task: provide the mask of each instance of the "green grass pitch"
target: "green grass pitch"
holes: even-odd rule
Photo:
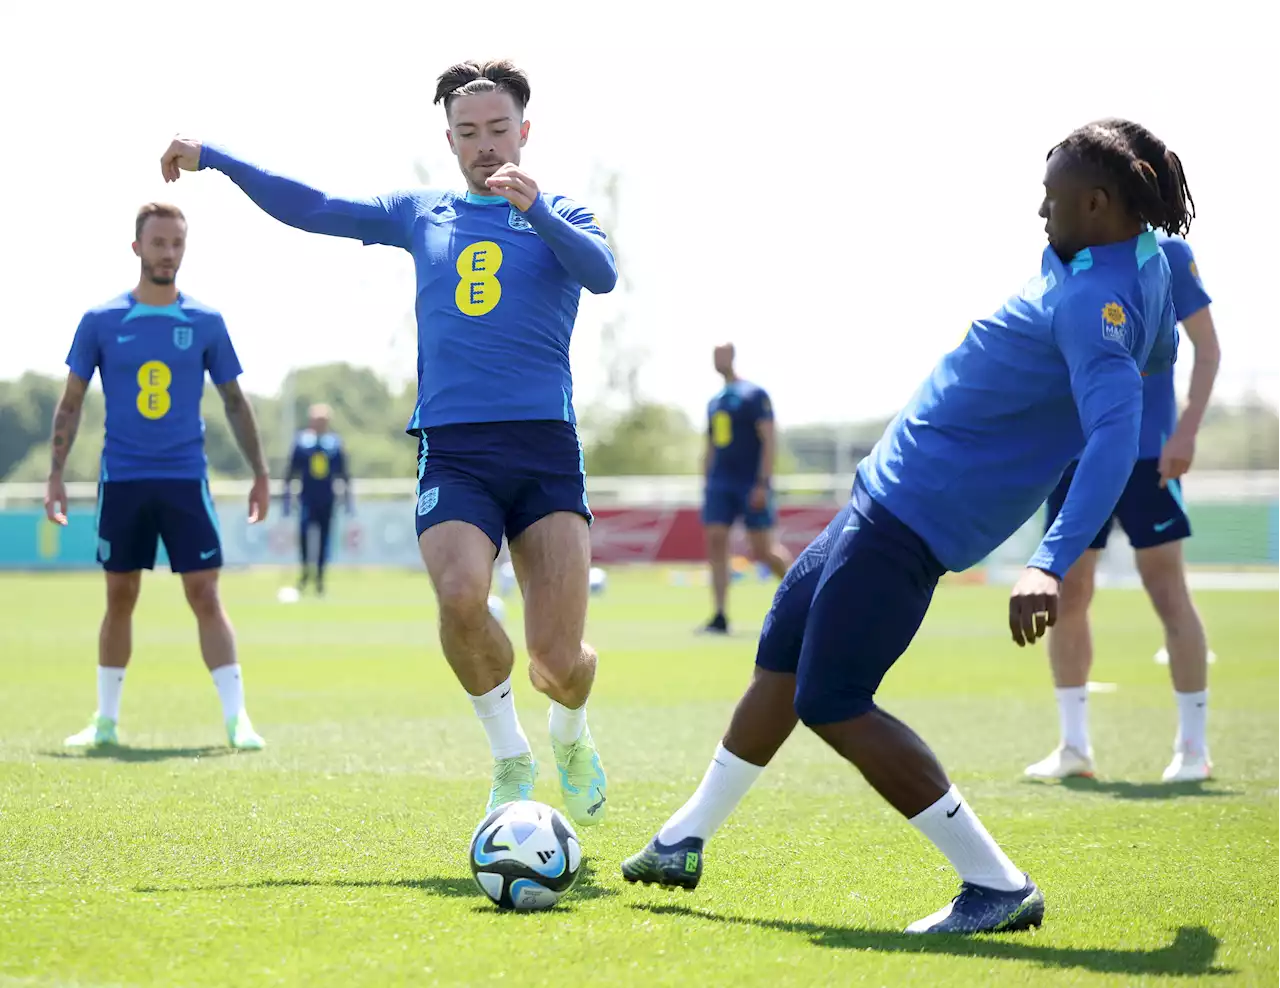
[[[227,573],[223,596],[238,630],[251,714],[270,745],[264,753],[230,753],[176,577],[149,574],[136,618],[134,662],[124,689],[120,751],[107,756],[64,755],[59,746],[94,710],[94,660],[103,593],[99,574],[0,576],[0,986],[515,985],[1108,985],[1277,984],[1277,594],[1254,591],[1197,594],[1219,662],[1211,669],[1210,739],[1219,776],[1207,785],[1161,786],[1176,721],[1166,670],[1151,660],[1160,643],[1156,621],[1140,592],[1102,591],[1095,606],[1096,679],[1117,685],[1091,699],[1099,780],[1061,785],[1023,782],[1020,771],[1057,742],[1056,714],[1043,649],[1019,650],[1009,642],[1002,589],[944,585],[917,642],[888,678],[879,699],[928,739],[992,833],[1047,892],[1047,918],[1039,932],[972,938],[906,938],[899,929],[944,904],[957,890],[948,864],[815,737],[799,730],[710,847],[702,886],[692,895],[626,885],[617,868],[694,789],[751,670],[756,632],[773,588],[752,578],[733,587],[734,638],[708,641],[690,633],[706,615],[706,589],[672,585],[665,570],[612,570],[606,594],[592,600],[588,632],[602,659],[589,717],[611,778],[609,823],[581,833],[588,865],[577,890],[548,914],[498,914],[472,885],[465,845],[482,812],[490,763],[484,735],[437,649],[434,606],[424,574],[336,571],[327,601],[277,604],[281,572]],[[521,718],[544,768],[535,796],[559,806],[544,704],[528,685],[521,656],[516,681]],[[512,600],[506,624],[518,630],[522,609]]]

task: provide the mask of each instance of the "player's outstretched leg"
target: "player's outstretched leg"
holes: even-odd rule
[[[607,817],[607,777],[586,720],[586,706],[595,678],[597,662],[596,650],[583,641],[588,600],[591,551],[588,524],[580,514],[557,510],[538,519],[510,539],[511,555],[525,601],[525,636],[530,659],[529,674],[534,687],[550,699],[549,728],[564,803],[570,817],[578,826],[594,826]]]
[[[235,635],[218,593],[218,568],[182,572],[183,586],[187,600],[196,618],[202,655],[212,677],[220,699],[229,743],[234,749],[259,750],[265,747],[265,741],[254,729],[245,707],[243,683],[240,666],[237,661]]]
[[[1205,631],[1187,586],[1180,540],[1163,544],[1139,549],[1136,553],[1137,565],[1146,590],[1163,625],[1170,672],[1178,710],[1178,726],[1173,757],[1161,776],[1164,782],[1184,782],[1205,781],[1213,774],[1206,734],[1208,701],[1207,680],[1207,644]]]
[[[98,706],[88,726],[64,741],[67,747],[88,749],[118,744],[117,729],[121,696],[126,668],[131,655],[131,620],[140,590],[141,572],[106,572],[107,605],[100,631],[97,673]]]
[[[419,546],[437,597],[441,647],[456,677],[466,691],[487,736],[493,758],[492,781],[485,812],[510,802],[532,798],[538,768],[516,713],[511,676],[514,655],[510,641],[487,607],[495,542],[477,525],[458,520],[446,520],[420,530]],[[426,516],[419,514],[419,526]]]
[[[860,771],[866,780],[948,858],[962,880],[961,892],[946,907],[906,928],[911,933],[969,933],[1022,929],[1042,922],[1045,902],[1039,888],[1006,857],[954,786],[928,747],[908,726],[874,705],[874,694],[887,671],[907,649],[922,622],[943,569],[920,538],[855,486],[855,514],[833,545],[811,604],[797,671],[796,710],[801,720]]]
[[[782,579],[762,627],[752,681],[735,710],[731,723],[695,793],[664,825],[646,847],[622,862],[622,874],[627,881],[693,889],[699,883],[705,863],[705,846],[731,814],[798,723],[795,711],[796,671],[810,605],[832,538],[842,530],[849,512],[846,507],[802,553]]]
[[[776,672],[757,665],[750,685],[738,705],[728,730],[694,795],[669,819],[645,848],[623,861],[621,868],[625,880],[693,890],[699,883],[703,870],[705,845],[722,826],[790,734],[797,721],[794,711],[795,676],[788,672]]]
[[[1092,663],[1092,643],[1088,612],[1093,595],[1099,551],[1091,548],[1069,569],[1060,587],[1058,617],[1055,626],[1049,630],[1047,644],[1060,720],[1060,743],[1047,757],[1026,767],[1024,773],[1028,778],[1057,779],[1076,776],[1091,777],[1095,769],[1088,727],[1088,701],[1087,682]]]

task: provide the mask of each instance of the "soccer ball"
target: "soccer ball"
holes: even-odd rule
[[[606,587],[607,579],[605,571],[598,567],[591,567],[589,571],[589,588],[591,593],[598,595],[603,593]]]
[[[570,823],[554,808],[531,799],[504,804],[488,814],[475,831],[470,846],[471,868],[477,884],[487,897],[501,909],[527,911],[548,909],[572,888],[578,877],[582,858],[579,840]]]
[[[504,601],[500,597],[491,595],[488,599],[488,608],[493,618],[500,624],[504,623],[506,609]]]

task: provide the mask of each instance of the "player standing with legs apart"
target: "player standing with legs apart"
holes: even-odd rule
[[[908,932],[973,932],[1023,929],[1043,920],[1044,895],[996,844],[919,735],[873,702],[882,678],[912,642],[943,572],[964,570],[986,557],[1036,512],[1074,456],[1080,467],[1062,511],[1012,590],[1009,629],[1019,647],[1040,638],[1055,620],[1059,582],[1111,512],[1137,457],[1142,398],[1140,367],[1152,373],[1171,366],[1177,344],[1167,262],[1149,225],[1184,234],[1190,222],[1189,195],[1178,158],[1145,129],[1106,122],[1083,127],[1049,152],[1041,214],[1048,222],[1040,275],[991,317],[973,322],[958,347],[944,357],[857,470],[851,501],[797,560],[781,583],[761,632],[755,674],[697,791],[646,847],[621,865],[626,879],[694,888],[702,873],[704,848],[800,720],[861,771],[866,780],[948,858],[962,881],[960,893],[939,912],[910,924]]]
[[[605,817],[606,778],[586,721],[586,704],[596,672],[597,653],[583,641],[591,554],[584,468],[572,399],[569,346],[581,292],[608,293],[618,280],[614,257],[591,211],[565,198],[544,193],[518,163],[530,129],[523,115],[531,94],[525,74],[507,61],[455,64],[438,78],[435,102],[445,104],[448,140],[466,181],[466,193],[423,189],[364,199],[332,197],[194,140],[175,139],[161,160],[166,179],[177,180],[180,170],[218,169],[271,216],[303,230],[398,247],[413,254],[417,275],[419,397],[407,430],[419,438],[416,522],[421,552],[439,602],[441,647],[489,736],[494,762],[488,809],[531,796],[537,768],[515,711],[511,682],[513,646],[487,607],[494,559],[505,532],[525,604],[525,634],[533,686],[551,699],[550,730],[565,805],[577,825],[594,825]]]
[[[724,380],[724,386],[708,405],[708,435],[703,467],[705,483],[703,517],[713,589],[714,615],[703,630],[708,633],[727,634],[726,601],[729,578],[729,541],[732,525],[740,518],[744,520],[753,560],[767,564],[776,577],[782,578],[791,562],[789,552],[776,540],[772,480],[776,454],[776,439],[772,407],[768,394],[760,387],[737,377],[734,370],[734,344],[724,343],[714,349],[714,367]]]
[[[339,436],[330,429],[331,411],[326,404],[314,404],[309,410],[308,428],[299,433],[291,451],[283,498],[284,514],[289,514],[294,477],[301,480],[299,500],[299,543],[301,570],[299,590],[305,590],[310,578],[309,564],[311,535],[315,531],[315,586],[317,594],[324,595],[324,574],[328,558],[335,497],[334,484],[336,478],[342,480],[345,511],[350,514],[353,508],[353,495],[344,451]]]
[[[53,425],[52,462],[45,501],[46,515],[58,524],[67,525],[63,469],[78,429],[85,392],[96,369],[101,373],[106,418],[97,507],[98,559],[106,574],[107,606],[99,637],[98,707],[89,726],[64,742],[70,747],[87,748],[118,744],[117,729],[123,681],[132,651],[132,615],[140,591],[141,570],[154,568],[159,538],[164,540],[172,571],[181,575],[186,598],[196,618],[201,652],[219,693],[230,745],[243,749],[260,749],[265,745],[248,718],[234,632],[217,592],[222,555],[218,523],[208,485],[201,402],[206,372],[221,393],[229,422],[255,477],[249,495],[249,522],[265,519],[269,507],[268,474],[252,409],[237,380],[242,371],[221,313],[177,291],[175,280],[185,251],[187,223],[176,206],[150,203],[138,211],[133,248],[142,265],[137,288],[87,312],[79,324],[66,362],[70,370]]]
[[[1145,378],[1139,459],[1113,512],[1135,550],[1137,566],[1148,595],[1162,623],[1178,714],[1173,758],[1162,774],[1165,782],[1204,781],[1212,772],[1206,736],[1207,702],[1207,646],[1205,632],[1187,586],[1181,542],[1192,534],[1180,489],[1180,479],[1193,462],[1197,432],[1209,402],[1220,354],[1208,296],[1202,285],[1190,246],[1182,238],[1164,237],[1159,241],[1170,265],[1174,313],[1195,348],[1187,406],[1179,420],[1172,370]],[[1038,779],[1093,775],[1094,764],[1088,729],[1087,683],[1094,656],[1088,614],[1100,552],[1107,545],[1110,518],[1081,558],[1069,570],[1061,585],[1058,622],[1048,635],[1048,650],[1060,715],[1061,745],[1046,758],[1027,767],[1024,774]],[[1048,500],[1046,526],[1051,526],[1061,510],[1071,483],[1073,464]]]

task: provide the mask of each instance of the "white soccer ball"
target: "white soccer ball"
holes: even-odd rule
[[[536,801],[524,800],[503,805],[488,814],[475,831],[470,846],[471,869],[479,888],[499,909],[528,911],[548,909],[573,887],[578,877],[582,859],[580,842],[572,826],[558,810]]]
[[[506,612],[505,603],[500,597],[491,595],[488,599],[488,608],[491,614],[496,621],[501,624],[504,622]]]
[[[1155,663],[1161,665],[1168,665],[1169,661],[1169,655],[1166,648],[1162,647],[1155,653],[1154,659]],[[1216,663],[1217,656],[1212,650],[1208,650],[1207,655],[1207,663],[1212,664]]]
[[[280,587],[276,596],[280,603],[288,604],[297,603],[300,598],[299,592],[295,587]]]
[[[607,578],[605,571],[598,567],[591,567],[589,573],[589,587],[592,594],[602,594],[606,588]]]

